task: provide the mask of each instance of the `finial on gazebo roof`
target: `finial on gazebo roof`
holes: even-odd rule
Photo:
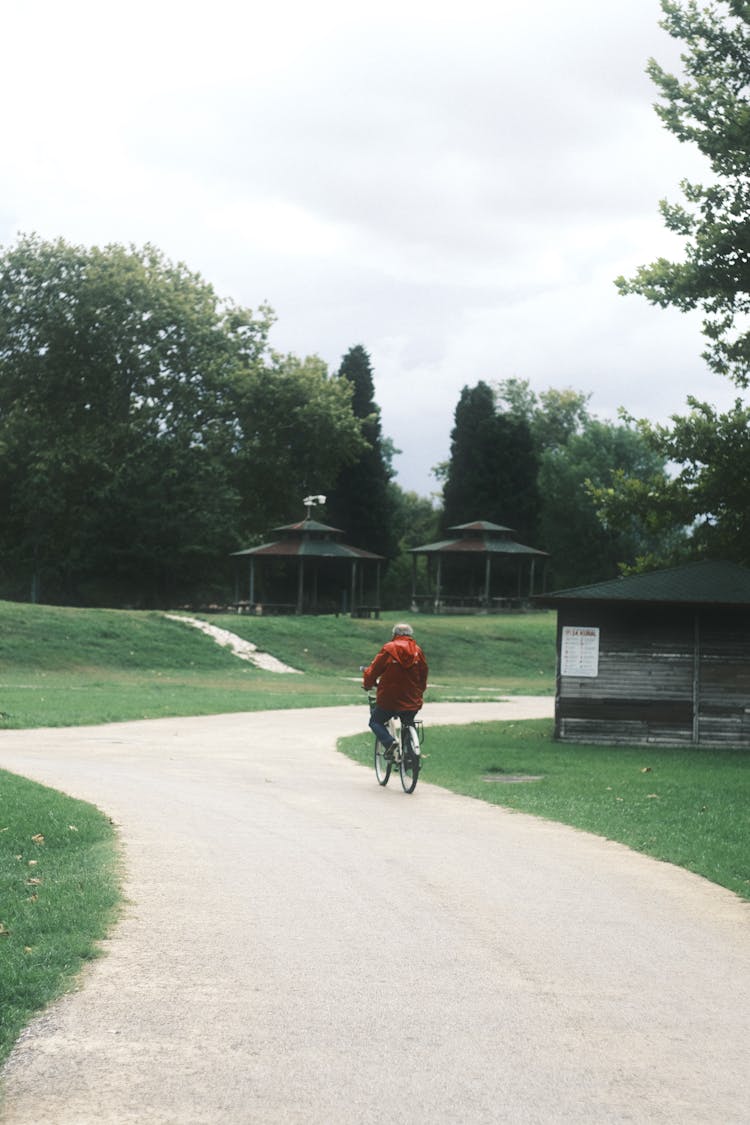
[[[306,508],[306,519],[311,519],[311,510],[313,506],[326,503],[326,495],[312,495],[304,498],[303,503]]]

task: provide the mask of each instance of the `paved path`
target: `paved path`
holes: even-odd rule
[[[750,1117],[750,909],[733,896],[694,876],[586,834],[465,799],[421,782],[414,796],[376,786],[372,773],[334,752],[335,737],[361,729],[362,711],[339,708],[130,723],[74,730],[7,732],[0,735],[0,765],[95,802],[117,820],[124,844],[130,903],[102,958],[85,971],[82,988],[54,1005],[22,1038],[5,1071],[7,1125],[257,1125],[568,1123],[748,1124]],[[550,699],[470,707],[471,716],[509,718],[551,711]],[[426,723],[465,719],[466,709],[429,704]]]

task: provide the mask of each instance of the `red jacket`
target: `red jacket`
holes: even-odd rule
[[[428,666],[423,652],[412,636],[400,635],[384,645],[363,674],[363,687],[369,690],[377,683],[376,703],[386,711],[416,711],[422,708],[423,694],[427,684]]]

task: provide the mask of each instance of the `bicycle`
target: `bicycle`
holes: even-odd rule
[[[397,745],[392,758],[386,757],[385,749],[376,736],[374,742],[374,764],[377,781],[382,786],[387,785],[394,765],[398,765],[402,787],[405,793],[409,794],[413,792],[417,784],[422,762],[421,749],[424,739],[424,729],[422,720],[415,719],[413,724],[402,723],[397,716],[392,718],[385,724]],[[368,699],[371,711],[375,703],[375,693],[368,693]]]

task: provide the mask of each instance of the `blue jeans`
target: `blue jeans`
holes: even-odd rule
[[[388,749],[393,741],[392,735],[384,724],[396,715],[402,724],[413,726],[417,711],[387,711],[376,704],[372,708],[369,726],[384,748]]]

